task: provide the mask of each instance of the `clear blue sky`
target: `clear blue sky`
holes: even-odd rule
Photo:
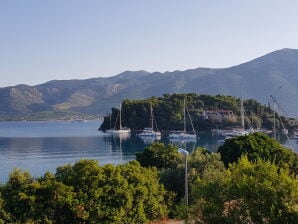
[[[126,70],[168,71],[179,70],[201,67],[226,67],[238,64],[278,49],[285,48],[298,48],[298,1],[293,0],[156,0],[10,0],[0,0],[0,87],[24,83],[32,85],[54,79],[83,79],[93,77],[103,77],[115,75]]]

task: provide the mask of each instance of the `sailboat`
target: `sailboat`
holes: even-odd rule
[[[139,132],[138,136],[143,137],[147,137],[154,138],[152,137],[156,138],[161,136],[161,132],[157,131],[154,131],[154,118],[152,104],[150,104],[150,119],[151,127],[144,128],[144,129],[140,134]]]
[[[111,113],[109,113],[109,121],[110,125],[109,129],[105,130],[106,133],[113,133],[115,130],[115,128],[112,128],[111,125],[112,118],[111,117]],[[116,119],[116,121],[117,121],[117,120]]]
[[[184,122],[184,130],[182,131],[171,131],[169,135],[169,138],[172,140],[179,139],[183,140],[188,139],[196,139],[197,137],[196,133],[194,129],[192,121],[189,115],[189,112],[188,114],[192,128],[192,134],[186,132],[186,103],[184,98],[183,114]]]
[[[251,127],[250,129],[245,129],[244,111],[243,99],[242,88],[241,91],[240,105],[241,119],[241,128],[234,128],[230,131],[224,133],[225,139],[227,139],[233,137],[248,135],[249,133],[253,133],[254,131],[255,130]]]
[[[131,133],[131,129],[126,127],[122,127],[122,118],[121,113],[122,109],[122,105],[120,102],[119,115],[119,129],[110,129],[106,131],[107,133],[116,134],[126,134]],[[116,121],[117,123],[117,118]]]

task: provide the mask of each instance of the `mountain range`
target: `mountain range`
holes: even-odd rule
[[[209,68],[201,68],[161,73],[159,72],[150,73],[145,71],[126,71],[113,77],[99,78],[95,78],[83,80],[53,80],[36,86],[22,85],[0,88],[0,116],[13,115],[32,114],[45,111],[73,111],[88,114],[99,115],[103,115],[110,111],[110,107],[118,107],[119,103],[124,99],[139,99],[166,94],[179,93],[192,93],[216,95],[220,94],[240,97],[241,88],[244,99],[253,98],[264,104],[267,104],[272,94],[279,103],[279,108],[289,116],[294,117],[298,117],[298,49],[281,49],[265,55],[245,63],[232,67],[215,69]]]

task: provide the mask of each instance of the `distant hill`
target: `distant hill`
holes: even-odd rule
[[[298,50],[294,49],[283,49],[268,54],[243,64],[227,68],[216,69],[206,68],[200,68],[183,71],[178,71],[161,73],[157,72],[151,73],[144,71],[127,71],[115,76],[106,78],[96,78],[84,80],[55,80],[36,86],[21,85],[10,87],[0,88],[0,116],[27,114],[48,111],[72,111],[89,114],[103,115],[109,111],[111,107],[118,107],[119,103],[125,98],[132,99],[141,99],[153,96],[160,96],[167,93],[186,93],[191,92],[201,94],[209,94],[214,95],[218,94],[229,95],[239,97],[241,85],[242,86],[244,98],[253,98],[266,105],[271,94],[275,95],[283,108],[291,116],[298,116],[298,105],[297,101],[298,97]]]

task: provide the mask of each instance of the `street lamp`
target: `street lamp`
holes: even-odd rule
[[[187,167],[187,157],[189,154],[189,152],[184,149],[180,148],[178,148],[178,152],[183,155],[184,155],[185,159],[185,195],[186,207],[188,207],[188,182]]]

